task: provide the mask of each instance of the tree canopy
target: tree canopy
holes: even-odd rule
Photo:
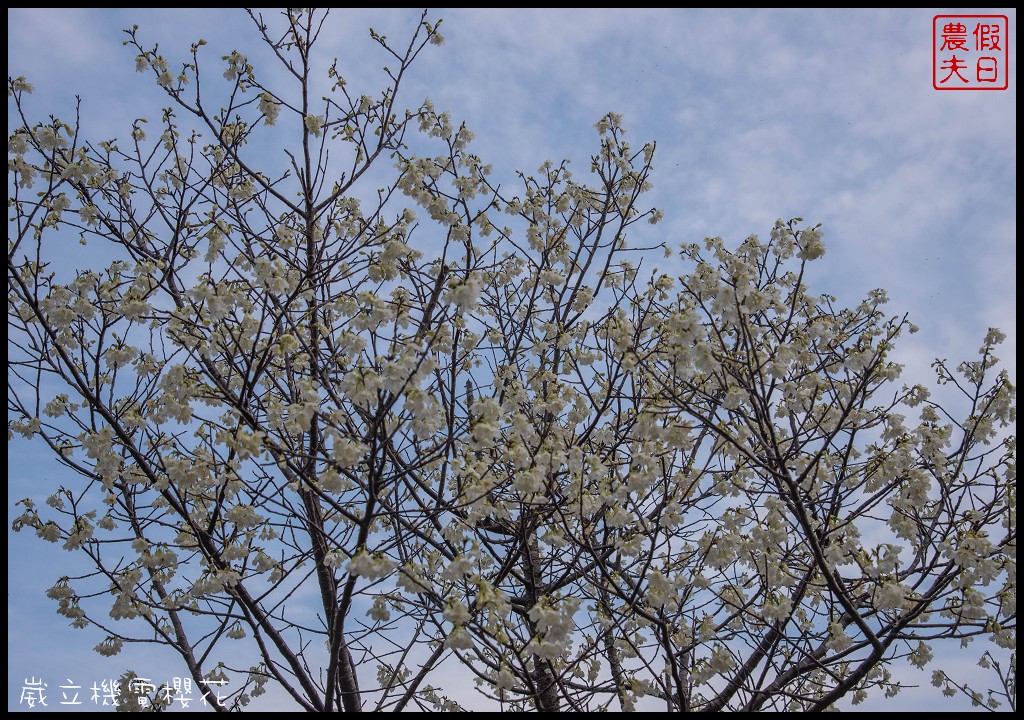
[[[210,59],[199,40],[177,65],[132,30],[125,31],[138,68],[166,92],[162,118],[136,121],[122,139],[83,138],[77,121],[33,118],[25,78],[9,79],[9,106],[17,119],[9,138],[9,432],[46,445],[69,472],[42,507],[24,499],[13,525],[78,554],[83,572],[56,580],[48,595],[74,627],[96,634],[99,654],[116,655],[126,643],[158,643],[179,656],[197,687],[222,709],[240,708],[269,690],[307,711],[453,709],[472,691],[507,709],[632,710],[642,698],[668,710],[821,710],[901,689],[896,662],[933,667],[935,686],[994,705],[1015,700],[1015,546],[1015,390],[994,354],[1004,334],[990,329],[975,360],[934,363],[935,378],[906,383],[891,353],[911,321],[889,312],[881,289],[851,308],[806,287],[806,266],[825,255],[822,228],[799,218],[777,221],[765,237],[677,244],[655,233],[663,211],[646,207],[656,145],[632,145],[617,113],[599,118],[590,164],[548,163],[507,188],[472,150],[473,133],[427,100],[407,110],[402,83],[418,55],[444,38],[426,14],[408,39],[376,35],[391,81],[374,96],[351,92],[338,62],[329,66],[327,95],[311,72],[326,13],[290,9],[276,18],[249,12],[257,35],[279,64],[272,83],[241,51]],[[971,688],[938,666],[935,648],[977,639],[994,673],[990,688]],[[96,255],[95,267],[61,263],[61,244],[80,239]],[[234,684],[216,700],[211,682],[230,675]],[[677,271],[652,269],[654,257]]]

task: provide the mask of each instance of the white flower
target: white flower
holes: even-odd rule
[[[137,349],[129,345],[120,344],[112,346],[105,351],[104,356],[108,366],[113,369],[119,368],[133,361],[138,353]]]
[[[36,532],[37,536],[49,542],[57,542],[60,538],[60,528],[53,521],[48,521],[48,522],[37,527]]]
[[[624,527],[632,523],[634,518],[632,514],[628,510],[621,506],[617,506],[606,516],[606,525],[611,528],[615,528]]]
[[[786,620],[792,610],[792,601],[787,597],[783,596],[777,602],[771,603],[766,603],[762,609],[762,616],[768,622],[782,622]]]
[[[674,599],[673,594],[675,590],[673,583],[662,573],[658,570],[654,570],[648,574],[648,602],[654,607],[661,608]]]
[[[441,575],[442,579],[452,581],[457,580],[472,573],[473,569],[473,559],[466,555],[462,555],[455,558],[445,569]]]
[[[909,658],[911,663],[917,667],[923,669],[934,657],[930,647],[921,640],[911,654]]]
[[[443,645],[447,648],[457,650],[467,650],[473,648],[473,643],[471,637],[464,627],[455,627],[453,632],[449,634]]]
[[[116,620],[123,619],[132,619],[138,617],[143,614],[140,610],[135,597],[131,594],[123,592],[118,595],[109,612],[110,617]]]
[[[384,622],[390,619],[391,615],[386,600],[383,596],[379,596],[374,599],[373,603],[367,614],[372,619],[380,622]]]
[[[25,133],[16,133],[10,136],[8,144],[8,151],[12,154],[18,156],[26,154],[29,148]]]
[[[19,76],[11,81],[11,90],[14,92],[32,93],[33,87],[26,79],[24,76]],[[443,39],[441,41],[443,44]]]
[[[565,278],[559,272],[552,268],[547,268],[539,275],[539,281],[544,284],[548,284],[556,286],[559,286],[565,283]]]
[[[269,93],[265,92],[260,95],[259,108],[260,112],[264,114],[266,124],[271,126],[275,124],[280,113],[280,105],[274,102],[273,98]]]
[[[738,409],[746,397],[745,391],[741,388],[731,387],[722,401],[722,407],[726,409]]]
[[[419,567],[414,564],[410,564],[403,567],[399,574],[396,583],[399,588],[411,594],[416,594],[422,592],[428,588]]]
[[[223,74],[225,79],[230,80],[235,80],[239,75],[249,69],[246,56],[233,50],[230,55],[222,57],[227,61],[227,68]]]
[[[253,563],[253,568],[258,572],[264,572],[274,567],[275,563],[272,558],[261,550],[257,552],[256,560]]]
[[[528,617],[536,624],[539,635],[529,642],[527,650],[541,657],[552,660],[562,657],[568,652],[575,626],[573,616],[578,610],[582,601],[578,598],[567,598],[556,600],[545,598],[540,601],[529,610]]]
[[[716,646],[713,651],[711,658],[708,659],[709,667],[718,674],[723,674],[731,670],[735,667],[735,660],[724,646]]]
[[[892,609],[895,610],[902,610],[906,605],[905,595],[906,591],[903,586],[895,582],[890,581],[884,584],[876,590],[874,601],[875,609],[882,610]]]
[[[250,457],[262,455],[263,449],[262,441],[265,435],[262,431],[251,433],[244,429],[239,428],[234,439],[235,444],[234,447],[238,453],[240,459],[246,459]]]
[[[121,650],[124,642],[119,638],[112,636],[107,636],[101,643],[94,647],[94,650],[101,655],[108,657],[117,655]]]
[[[465,281],[457,285],[450,290],[448,296],[450,301],[454,303],[458,308],[464,311],[470,311],[475,308],[482,289],[482,279],[479,274],[475,273],[467,277]]]
[[[24,437],[31,438],[38,432],[41,424],[39,418],[31,418],[25,422],[12,422],[10,427]]]
[[[258,514],[253,506],[242,504],[230,508],[225,514],[225,519],[240,528],[253,527],[258,526],[264,522],[265,518]]]
[[[466,605],[457,599],[453,599],[448,601],[443,612],[444,619],[456,626],[462,626],[468,623],[472,617]]]
[[[371,581],[378,580],[389,575],[395,567],[395,563],[383,555],[360,552],[351,559],[347,567],[349,574],[359,576]]]
[[[74,592],[68,585],[67,578],[62,578],[53,586],[47,590],[46,594],[49,599],[58,600],[68,599],[74,597]]]
[[[334,444],[332,450],[333,459],[337,462],[340,467],[347,468],[355,468],[361,460],[367,450],[366,446],[360,443],[345,439],[337,439]]]
[[[316,137],[320,137],[323,132],[323,126],[325,122],[325,117],[321,115],[317,116],[307,115],[304,120],[305,127],[310,133]]]
[[[496,676],[494,681],[495,685],[498,690],[509,690],[513,688],[515,683],[515,676],[506,666],[502,666]]]
[[[800,232],[798,244],[800,248],[798,255],[799,259],[810,260],[817,259],[825,254],[825,246],[821,239],[823,234],[815,229],[808,229]]]
[[[853,643],[852,639],[846,634],[841,623],[837,622],[832,622],[829,627],[829,633],[828,646],[833,650],[838,652],[849,648]]]
[[[989,328],[984,340],[984,344],[987,346],[992,346],[1000,344],[1006,339],[1006,334],[997,328]]]

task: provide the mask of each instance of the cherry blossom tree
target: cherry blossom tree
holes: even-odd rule
[[[633,147],[614,112],[597,122],[597,150],[582,174],[552,162],[506,188],[471,150],[472,133],[426,101],[408,111],[399,89],[420,52],[444,39],[426,15],[402,44],[370,31],[388,64],[389,85],[373,96],[352,91],[336,61],[327,71],[328,92],[312,69],[327,13],[290,10],[272,19],[250,11],[255,34],[279,65],[265,76],[240,52],[210,59],[200,39],[177,65],[128,29],[126,43],[168,99],[159,121],[137,119],[124,140],[83,138],[77,121],[32,119],[25,78],[9,79],[9,104],[18,122],[9,138],[9,434],[47,445],[75,480],[54,490],[44,508],[24,499],[14,525],[77,554],[83,572],[56,580],[48,595],[74,627],[96,635],[99,654],[116,655],[126,643],[156,643],[179,655],[200,690],[229,675],[237,681],[218,709],[240,708],[270,689],[308,711],[459,708],[470,676],[478,693],[507,709],[633,709],[642,697],[667,710],[819,710],[902,689],[895,665],[934,666],[934,685],[994,707],[1015,697],[1015,533],[1015,390],[994,355],[1003,333],[990,330],[975,361],[934,363],[934,383],[903,384],[892,350],[910,320],[888,314],[881,289],[851,309],[805,286],[805,268],[825,254],[820,226],[779,220],[765,241],[628,244],[652,235],[663,213],[642,207],[656,147]],[[997,680],[975,690],[935,664],[936,647],[976,640]],[[59,248],[78,239],[94,252],[95,267],[67,267]],[[644,267],[663,254],[675,273]]]

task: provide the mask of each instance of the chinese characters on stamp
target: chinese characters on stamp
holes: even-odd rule
[[[933,19],[933,88],[940,90],[1005,90],[1008,86],[1008,18],[1004,15],[936,15]]]

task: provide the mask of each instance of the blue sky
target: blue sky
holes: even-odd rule
[[[931,88],[932,10],[438,10],[446,46],[427,48],[405,86],[405,102],[416,106],[425,96],[476,132],[475,153],[494,165],[496,178],[512,183],[516,168],[531,173],[546,160],[569,158],[583,171],[596,145],[595,122],[608,111],[621,112],[634,144],[658,141],[650,203],[665,210],[666,220],[635,239],[686,243],[717,234],[736,244],[749,233],[768,234],[776,218],[798,216],[823,225],[828,253],[815,267],[810,288],[855,304],[871,288],[887,289],[893,314],[907,312],[922,332],[903,339],[897,358],[907,364],[905,381],[927,381],[931,359],[971,357],[990,325],[1008,333],[1001,357],[1015,379],[1016,209],[1016,28],[1014,10],[969,10],[969,14],[1009,14],[1009,90],[981,92],[940,92]],[[75,94],[82,95],[82,124],[93,138],[126,137],[132,116],[159,117],[160,99],[148,77],[134,73],[134,54],[122,45],[122,28],[138,23],[143,41],[158,42],[169,58],[182,58],[190,43],[205,37],[214,61],[234,47],[246,53],[254,44],[253,25],[237,10],[165,10],[9,9],[8,73],[26,76],[36,87],[30,106],[37,115],[70,116]],[[25,533],[11,536],[9,548],[9,708],[17,708],[23,678],[45,676],[55,701],[67,677],[86,686],[134,665],[162,678],[176,674],[173,661],[136,649],[109,660],[90,651],[100,634],[70,630],[43,593],[66,569],[71,556]],[[340,69],[361,92],[378,88],[382,58],[366,35],[369,26],[394,39],[406,37],[418,20],[419,11],[376,9],[333,14],[320,52],[337,55]],[[41,501],[58,479],[39,449],[19,439],[9,443],[9,518],[16,499],[30,495]],[[948,708],[937,691],[928,687],[918,695],[909,692],[886,707]]]

